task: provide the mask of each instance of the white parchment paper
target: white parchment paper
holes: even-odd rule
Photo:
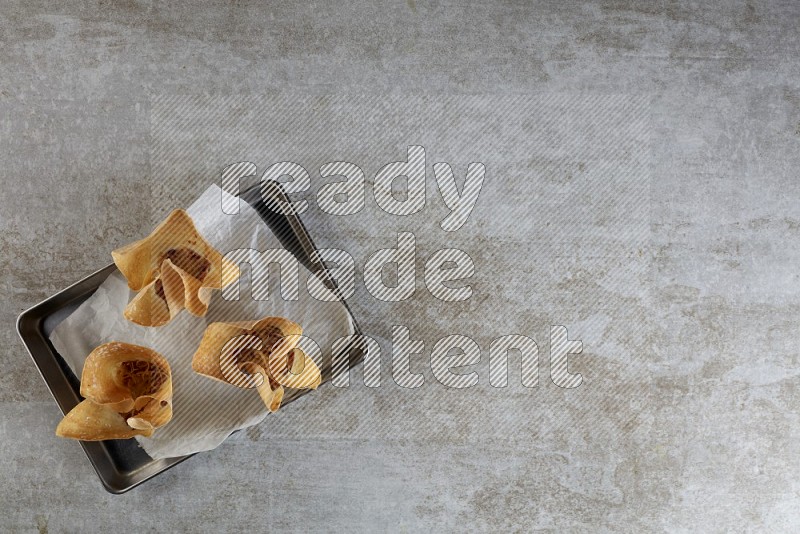
[[[220,291],[215,292],[206,317],[196,317],[184,311],[167,325],[155,328],[136,325],[123,318],[123,310],[133,295],[118,270],[108,277],[95,293],[53,331],[50,338],[54,346],[79,378],[86,356],[98,345],[112,341],[121,341],[150,347],[164,355],[170,363],[173,381],[173,419],[166,425],[156,430],[152,438],[136,437],[141,446],[154,459],[179,456],[215,448],[233,432],[259,423],[268,414],[256,390],[238,388],[194,373],[190,363],[207,324],[218,321],[235,321],[257,319],[267,316],[283,316],[302,325],[305,335],[318,344],[325,358],[330,358],[330,348],[334,340],[354,333],[350,317],[340,302],[321,302],[312,298],[305,289],[308,276],[314,276],[300,264],[300,299],[290,302],[282,298],[277,283],[270,282],[269,300],[253,301],[246,280],[247,269],[243,269],[239,301],[224,300]],[[226,215],[221,208],[221,198],[227,203],[236,201],[215,185],[210,187],[187,209],[201,234],[215,247],[224,253],[238,249],[266,250],[283,247],[251,206],[242,200],[238,215]],[[278,278],[276,269],[271,279]],[[280,411],[271,416],[280,418]]]

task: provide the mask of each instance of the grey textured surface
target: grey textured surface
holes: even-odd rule
[[[800,180],[800,9],[795,2],[645,2],[432,4],[411,0],[384,6],[362,3],[334,6],[240,2],[161,8],[154,2],[10,2],[0,10],[0,116],[2,280],[0,406],[0,528],[23,531],[117,529],[174,530],[262,528],[387,530],[588,529],[603,531],[726,530],[792,530],[800,520],[798,354],[794,337],[800,325],[800,286],[797,282]],[[292,158],[313,172],[325,158],[350,158],[374,177],[375,165],[400,158],[404,146],[417,141],[462,172],[470,158],[491,159],[527,172],[489,178],[470,224],[448,237],[437,226],[445,210],[438,198],[409,223],[421,243],[421,255],[451,243],[468,251],[476,262],[475,295],[468,305],[438,305],[428,294],[397,307],[375,305],[361,292],[355,303],[369,332],[382,337],[393,320],[408,325],[429,351],[439,335],[471,332],[485,350],[493,334],[528,333],[545,345],[547,325],[564,323],[586,348],[573,362],[588,381],[575,391],[562,391],[546,381],[532,390],[512,386],[506,391],[489,389],[486,359],[477,367],[482,382],[476,388],[454,392],[436,385],[428,368],[425,387],[410,392],[388,383],[378,390],[324,388],[280,415],[121,497],[105,495],[79,447],[52,435],[60,414],[12,330],[17,313],[108,262],[108,251],[149,231],[152,196],[164,190],[155,172],[173,170],[184,186],[157,198],[157,206],[185,202],[224,165],[243,157],[260,165]],[[522,115],[541,119],[560,99],[573,104],[563,112],[580,127],[581,107],[595,101],[599,129],[554,128],[552,138],[602,148],[609,135],[648,142],[641,175],[595,190],[581,188],[591,176],[598,156],[583,162],[572,152],[546,161],[546,144],[525,163],[513,144],[488,141],[473,145],[427,125],[368,140],[358,134],[315,146],[291,143],[292,135],[316,131],[312,120],[291,135],[279,130],[244,154],[210,153],[188,168],[156,158],[159,129],[151,130],[152,107],[166,94],[255,95],[262,103],[293,96],[321,106],[327,95],[392,95],[396,103],[475,97],[491,123],[489,100],[523,94],[539,102]],[[348,248],[362,267],[365,253],[390,244],[399,223],[367,214],[331,221],[310,210],[306,220],[322,245]],[[557,214],[568,192],[582,201],[581,224],[558,218],[557,230],[542,231],[542,205]],[[213,130],[185,144],[198,154],[217,145]],[[613,150],[608,161],[628,171],[638,168]],[[648,110],[644,128],[630,129],[643,105]],[[575,238],[562,248],[553,246],[559,231]],[[548,204],[535,196],[541,187],[560,201]],[[341,121],[346,104],[320,115]],[[459,125],[475,129],[477,120],[465,115]],[[535,126],[518,136],[542,135]],[[515,131],[498,127],[498,140]],[[497,156],[506,145],[510,160]]]

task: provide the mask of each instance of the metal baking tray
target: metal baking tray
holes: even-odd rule
[[[58,324],[88,299],[117,267],[111,264],[27,310],[18,317],[17,324],[18,333],[60,409],[65,414],[81,401],[79,381],[49,340],[49,336]],[[88,442],[79,441],[106,490],[115,494],[123,493],[187,459],[193,455],[155,460],[149,457],[135,439]],[[321,279],[328,288],[336,290],[335,282],[323,265],[315,261],[315,247],[298,215],[294,211],[279,208],[276,202],[280,201],[287,207],[288,198],[278,182],[267,182],[247,189],[239,196],[255,209],[286,250],[290,252],[313,273],[318,271]],[[363,358],[363,348],[359,337],[342,351],[351,353],[350,366],[356,366]],[[293,389],[284,399],[282,405],[286,405],[309,391]],[[324,384],[331,376],[330,362],[326,361],[321,370]],[[347,303],[341,300],[350,316],[356,334],[362,333]]]

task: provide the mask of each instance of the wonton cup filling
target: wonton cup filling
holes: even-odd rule
[[[279,409],[284,395],[284,387],[299,389],[315,389],[321,384],[321,373],[314,361],[295,345],[303,331],[300,325],[279,317],[268,317],[260,320],[230,323],[210,323],[206,329],[201,343],[193,357],[192,368],[199,374],[243,388],[255,388],[269,411],[274,412]]]
[[[226,259],[200,235],[188,213],[183,210],[175,210],[147,237],[111,252],[114,262],[125,277],[131,290],[138,292],[125,309],[124,314],[129,321],[145,326],[161,326],[169,322],[184,308],[194,315],[203,316],[207,311],[212,291],[227,286],[238,278],[239,270],[236,264]]]
[[[99,346],[90,353],[84,364],[81,379],[81,394],[85,399],[70,411],[59,424],[56,430],[57,436],[89,441],[112,439],[126,439],[138,435],[151,436],[154,430],[170,421],[172,417],[172,391],[171,370],[165,358],[151,349],[121,342],[111,342]]]

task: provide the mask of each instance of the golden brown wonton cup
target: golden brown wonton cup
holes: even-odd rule
[[[226,259],[199,234],[190,216],[183,210],[175,210],[147,237],[113,251],[112,256],[116,265],[126,278],[131,289],[138,292],[125,309],[124,314],[129,321],[145,326],[160,326],[166,324],[184,308],[194,315],[201,316],[206,314],[213,289],[222,288],[235,281],[239,274],[238,266]]]
[[[130,438],[136,435],[151,436],[155,428],[162,426],[172,419],[172,391],[171,370],[165,358],[149,348],[120,342],[110,342],[95,348],[86,359],[81,378],[81,394],[85,399],[69,412],[59,424],[56,430],[57,436],[89,441]]]
[[[268,317],[260,320],[229,323],[211,323],[207,327],[202,340],[193,358],[192,367],[198,373],[243,388],[256,388],[269,412],[278,411],[284,395],[284,386],[299,389],[316,389],[322,381],[320,371],[312,359],[296,346],[299,336],[303,333],[300,325],[281,317]]]

